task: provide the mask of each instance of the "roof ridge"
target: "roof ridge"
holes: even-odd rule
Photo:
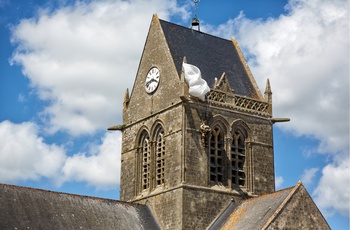
[[[296,187],[294,186],[286,188],[273,192],[274,193],[268,193],[252,197],[245,199],[243,199],[237,202],[241,204],[247,201],[250,201],[259,199],[264,198],[268,196],[284,192],[287,190],[290,190]]]
[[[127,202],[114,199],[98,197],[91,196],[85,195],[76,194],[64,192],[54,191],[45,189],[29,187],[17,185],[6,184],[0,183],[0,188],[3,187],[7,187],[13,189],[18,189],[30,191],[38,191],[53,194],[57,194],[66,195],[70,197],[84,198],[87,199],[104,201],[116,203],[120,203],[127,204],[133,206],[145,206],[145,205]]]
[[[210,34],[205,32],[192,29],[188,27],[171,22],[161,19],[158,20],[161,22],[163,22],[171,24],[175,26],[181,27],[185,29],[190,30],[194,32],[198,32],[197,33],[206,35],[211,36],[215,38],[216,38],[227,41],[227,42],[231,42],[231,40],[229,39],[223,38],[216,35]]]
[[[295,186],[289,186],[291,187],[284,188],[280,190],[276,191],[270,194],[282,192],[286,190],[289,190],[295,188]],[[299,182],[298,181],[298,183],[299,183]]]

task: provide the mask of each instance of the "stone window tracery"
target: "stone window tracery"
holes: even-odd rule
[[[149,137],[147,133],[144,133],[141,139],[141,146],[142,166],[142,177],[141,181],[142,185],[142,190],[148,189],[150,187],[151,159],[151,153],[150,142]]]
[[[207,139],[208,153],[208,163],[209,185],[220,185],[227,186],[234,188],[237,186],[242,187],[246,187],[249,182],[247,173],[246,152],[246,144],[250,130],[248,126],[243,121],[239,120],[235,121],[231,127],[230,133],[226,133],[226,130],[230,127],[229,123],[222,119],[219,121],[215,121],[210,127],[210,134]]]
[[[157,187],[165,184],[165,160],[166,149],[165,142],[165,132],[163,126],[159,123],[154,126],[155,128],[149,133],[144,127],[140,134],[138,140],[138,145],[136,162],[137,184],[135,188],[135,195],[142,193],[146,191],[150,192]]]

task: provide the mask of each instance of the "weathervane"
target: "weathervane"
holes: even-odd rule
[[[195,25],[196,26],[198,27],[198,31],[200,31],[200,25],[199,21],[197,17],[196,10],[197,12],[197,3],[201,0],[194,0],[194,5],[195,3],[194,8],[194,17],[192,18],[191,27],[192,29]]]

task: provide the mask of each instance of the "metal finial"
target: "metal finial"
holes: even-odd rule
[[[201,0],[194,0],[194,5],[195,3],[194,8],[194,17],[192,18],[191,27],[192,29],[195,25],[196,26],[198,27],[198,31],[200,31],[200,25],[199,21],[197,17],[197,12],[196,14],[197,10],[197,3]]]

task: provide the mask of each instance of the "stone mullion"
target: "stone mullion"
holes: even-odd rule
[[[149,142],[150,146],[150,175],[149,188],[151,192],[156,186],[156,152],[156,142],[153,140]]]
[[[250,143],[247,143],[247,141],[245,141],[245,145],[246,159],[245,166],[247,175],[246,176],[246,188],[248,191],[252,191],[253,187],[253,181],[252,177],[253,173],[252,172],[253,168],[252,163],[253,163],[252,158],[252,147]]]
[[[211,165],[210,167],[211,161],[211,141],[213,137],[213,133],[211,132],[209,137],[208,138],[208,147],[207,145],[208,150],[206,151],[208,151],[207,164],[207,184],[210,185],[211,185]]]
[[[218,177],[219,179],[219,175],[218,172],[219,174],[218,163],[218,138],[219,136],[216,132],[215,139],[215,146],[214,144],[215,148],[214,146],[215,152],[213,153],[215,153],[214,157],[215,161],[215,182],[217,183],[219,182]]]
[[[226,163],[227,172],[226,174],[227,176],[227,180],[228,188],[232,189],[232,165],[231,148],[233,138],[229,136],[227,136],[225,141],[226,141],[225,145],[226,149],[226,152],[228,161]]]
[[[137,196],[142,190],[142,183],[140,183],[142,180],[142,175],[141,171],[142,167],[142,159],[139,159],[142,157],[140,153],[140,146],[138,146],[136,150],[135,161],[135,166],[134,175],[136,175],[135,179],[136,177],[134,188],[134,195]]]

